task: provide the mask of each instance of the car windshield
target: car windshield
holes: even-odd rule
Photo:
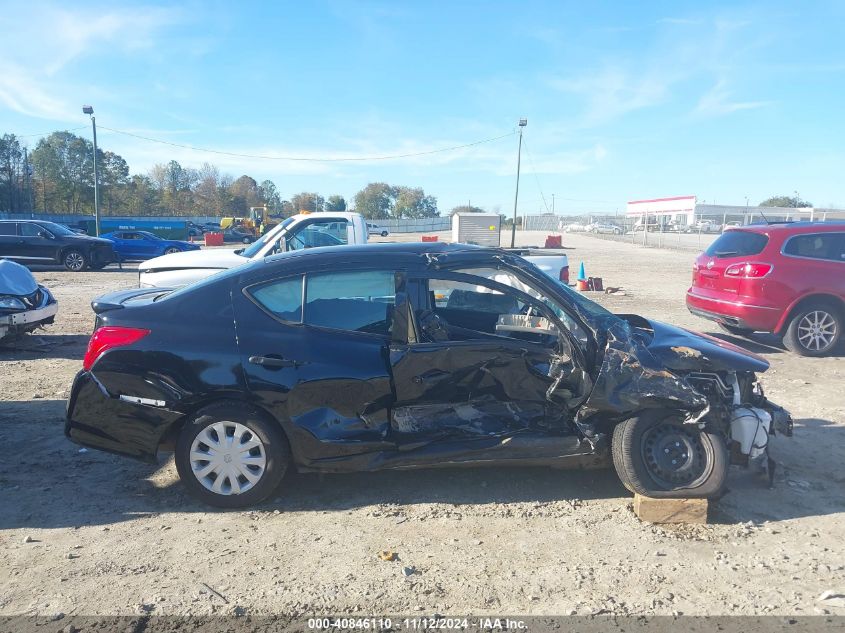
[[[40,226],[48,230],[55,235],[68,236],[68,235],[73,236],[77,234],[72,231],[69,228],[59,224],[51,222],[39,222]]]
[[[161,241],[164,239],[154,234],[147,232],[142,231],[138,233],[140,233],[143,237],[150,240]]]
[[[294,221],[293,217],[285,219],[280,225],[281,229],[273,230],[267,233],[253,243],[248,247],[240,251],[238,254],[246,258],[251,258],[261,251],[268,242],[274,240],[286,227],[291,225]]]

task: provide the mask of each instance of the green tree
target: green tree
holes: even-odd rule
[[[270,179],[263,181],[259,186],[259,195],[263,202],[267,206],[270,213],[275,215],[281,213],[281,204],[282,202],[276,186]]]
[[[53,133],[49,136],[40,140],[33,151],[32,156],[36,182],[41,181],[45,211],[57,210],[73,214],[93,211],[93,147],[90,142],[67,131]]]
[[[101,152],[98,148],[98,176],[100,181],[101,209],[105,215],[116,215],[119,207],[124,205],[128,195],[129,175],[130,171],[127,163],[121,156],[109,151]]]
[[[295,214],[301,211],[322,211],[324,207],[325,201],[319,194],[312,192],[303,192],[293,196],[291,199]]]
[[[347,210],[347,205],[345,200],[343,196],[337,195],[333,195],[328,198],[325,207],[326,211],[337,212],[342,212]]]
[[[251,177],[246,175],[242,175],[229,186],[228,191],[231,198],[231,202],[232,212],[238,216],[244,216],[248,215],[250,207],[261,206],[263,202],[257,182]]]
[[[386,219],[390,218],[393,212],[394,198],[395,193],[394,188],[387,184],[379,182],[369,184],[356,194],[354,198],[355,210],[366,218],[371,219]]]
[[[0,209],[12,212],[21,211],[26,203],[28,207],[28,201],[24,202],[29,193],[25,189],[26,180],[25,171],[28,167],[24,165],[23,154],[23,147],[14,134],[4,134],[0,139]]]
[[[795,196],[773,196],[763,201],[758,205],[761,207],[778,207],[801,208],[806,208],[814,206],[811,202],[803,200],[796,194]]]
[[[394,188],[395,201],[393,212],[394,217],[399,218],[430,218],[438,216],[437,204],[435,196],[426,196],[422,188],[413,188],[401,186]]]

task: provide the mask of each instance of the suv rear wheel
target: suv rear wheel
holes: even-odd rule
[[[291,463],[290,447],[279,425],[247,407],[222,402],[202,409],[183,428],[176,443],[175,459],[177,470],[183,483],[192,495],[210,505],[227,508],[246,507],[263,501],[276,490]]]
[[[624,421],[615,427],[612,442],[612,455],[615,468],[623,484],[631,491],[645,496],[659,498],[702,498],[718,496],[723,490],[727,476],[729,461],[725,441],[718,435],[682,422],[674,414],[663,411],[648,411],[638,416]]]
[[[828,304],[821,302],[814,302],[803,307],[797,311],[790,322],[784,335],[783,342],[786,348],[799,355],[815,357],[822,356],[832,351],[836,346],[840,338],[843,326],[843,319],[841,311]]]

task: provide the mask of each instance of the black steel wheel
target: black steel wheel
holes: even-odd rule
[[[723,490],[727,475],[729,461],[726,442],[720,435],[683,422],[675,413],[664,411],[649,411],[619,423],[614,430],[612,448],[614,465],[623,484],[631,491],[650,497],[717,497]]]

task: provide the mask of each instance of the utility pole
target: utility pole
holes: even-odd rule
[[[32,188],[32,171],[28,159],[28,149],[24,146],[24,158],[25,180],[26,195],[31,217],[34,217],[33,195]]]
[[[93,133],[93,146],[94,154],[93,158],[94,176],[94,199],[95,221],[95,235],[99,238],[100,232],[100,220],[99,197],[99,188],[97,164],[97,147],[96,126],[93,106],[87,105],[83,107],[83,113],[90,115]]]
[[[523,129],[527,124],[527,119],[521,118],[518,123],[519,131],[518,159],[517,168],[517,173],[515,197],[511,242],[511,248],[515,248],[515,240],[516,228],[519,181],[521,161],[521,149]]]

